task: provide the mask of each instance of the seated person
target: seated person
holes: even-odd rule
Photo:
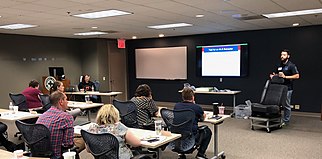
[[[94,83],[95,82],[90,81],[90,77],[87,73],[86,75],[82,76],[82,82],[79,83],[78,88],[79,90],[84,89],[84,91],[95,91],[97,89]],[[100,103],[101,101],[101,100],[100,96],[92,95],[91,94],[90,98],[92,102],[96,103]],[[83,101],[85,100],[83,96],[82,99],[83,97]]]
[[[62,158],[62,149],[67,149],[73,146],[75,141],[75,146],[79,147],[78,153],[84,149],[85,145],[84,141],[80,138],[76,138],[74,139],[74,130],[73,126],[74,120],[72,115],[64,111],[68,108],[67,103],[68,103],[66,95],[62,92],[56,91],[57,92],[53,92],[50,96],[50,101],[52,105],[50,109],[48,110],[39,117],[36,123],[45,125],[50,130],[51,134],[51,142],[54,153],[54,155],[57,159]]]
[[[138,121],[139,127],[144,129],[144,128],[152,130],[154,130],[154,121],[152,118],[152,117],[156,117],[158,112],[158,108],[152,98],[152,92],[150,88],[147,84],[142,84],[137,87],[134,97],[130,100],[137,106],[138,112],[137,117],[138,115]],[[148,127],[146,127],[146,125],[151,125]]]
[[[90,80],[90,76],[86,74],[86,76],[85,74],[82,78],[82,82],[80,82],[78,86],[79,90],[84,89],[84,91],[92,91],[92,88],[94,88],[93,92],[96,88],[95,89],[95,84],[91,81]]]
[[[7,140],[7,139],[4,135],[4,134],[7,130],[7,125],[1,122],[0,123],[0,144],[6,148],[7,150],[11,152],[15,151],[16,147],[16,144],[12,143],[12,142]]]
[[[205,131],[199,131],[198,128],[198,121],[203,121],[206,117],[206,115],[203,110],[202,107],[196,104],[195,103],[194,91],[189,87],[185,87],[182,92],[182,97],[183,101],[175,104],[174,110],[179,110],[190,109],[194,111],[195,113],[195,120],[193,123],[193,130],[192,130],[196,138],[196,142],[198,142],[199,141],[200,133],[203,133],[203,139],[201,139],[200,148],[199,146],[198,152],[196,158],[198,158],[202,159],[207,158],[205,154],[206,151],[208,147],[209,143],[211,139],[212,132],[211,131],[208,127],[203,130]]]
[[[65,87],[64,86],[62,82],[60,81],[55,81],[51,88],[50,89],[50,94],[56,91],[64,92]]]
[[[37,108],[42,107],[42,105],[41,101],[39,97],[39,94],[41,94],[41,91],[39,89],[39,82],[35,80],[31,80],[33,81],[30,81],[29,85],[30,86],[26,88],[26,89],[22,91],[22,94],[25,96],[27,105],[29,109]]]
[[[137,147],[141,145],[140,141],[125,125],[120,122],[119,116],[119,112],[114,106],[110,104],[105,104],[107,105],[102,106],[98,112],[96,119],[97,126],[93,127],[92,127],[88,130],[93,133],[97,133],[100,132],[100,129],[108,127],[111,127],[112,131],[113,132],[108,132],[114,134],[117,138],[119,142],[119,158],[122,159],[128,159],[132,157],[133,157],[133,155],[131,149],[126,145],[128,144],[134,147]]]

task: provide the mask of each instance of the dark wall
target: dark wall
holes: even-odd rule
[[[215,86],[221,89],[241,90],[243,92],[237,96],[237,104],[244,103],[245,100],[249,99],[254,102],[259,102],[263,87],[271,72],[275,69],[279,62],[280,50],[286,48],[292,51],[291,61],[296,64],[300,72],[300,79],[295,82],[294,90],[292,98],[292,104],[300,104],[300,111],[311,112],[320,112],[321,99],[321,85],[322,77],[320,69],[322,66],[322,47],[321,43],[322,39],[322,26],[311,26],[309,27],[303,27],[265,30],[236,32],[212,34],[188,36],[151,39],[131,40],[127,41],[129,71],[129,97],[132,97],[138,84],[146,83],[150,85],[153,92],[153,98],[157,101],[161,101],[176,102],[182,100],[178,90],[183,88],[183,83],[188,82],[196,87],[205,86]],[[223,44],[243,43],[245,42],[249,44],[249,73],[247,77],[237,78],[223,78],[223,82],[219,82],[219,78],[204,78],[196,75],[196,46],[200,45]],[[139,80],[135,78],[135,48],[142,48],[172,47],[175,46],[188,46],[188,79],[183,81],[149,80]],[[210,104],[215,101],[224,103],[224,105],[232,105],[231,98],[233,97],[204,95],[197,95],[196,99],[197,103],[204,104]]]

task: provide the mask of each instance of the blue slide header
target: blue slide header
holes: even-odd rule
[[[238,51],[239,46],[224,46],[220,47],[207,47],[203,48],[204,53],[220,52],[225,52]]]

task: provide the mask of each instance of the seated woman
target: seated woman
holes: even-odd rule
[[[50,89],[50,94],[56,91],[64,92],[65,87],[64,86],[62,82],[60,81],[55,81],[53,85]]]
[[[128,159],[132,157],[133,157],[133,155],[131,151],[127,145],[128,144],[134,147],[137,147],[141,145],[140,141],[125,125],[120,122],[119,121],[119,112],[114,106],[110,104],[105,104],[107,105],[102,106],[98,112],[96,119],[97,126],[93,127],[92,126],[89,130],[90,132],[95,133],[102,132],[99,130],[105,128],[109,127],[112,128],[112,132],[108,132],[114,134],[117,138],[119,142],[119,158],[122,159]]]
[[[152,92],[150,88],[147,84],[142,84],[137,87],[134,97],[130,100],[136,104],[138,111],[138,121],[139,127],[143,129],[147,129],[154,130],[154,120],[151,118],[157,116],[158,110],[158,108],[152,98]]]
[[[42,105],[41,101],[39,97],[39,94],[41,94],[41,91],[39,89],[39,82],[35,80],[33,80],[29,82],[29,87],[28,87],[24,90],[22,92],[23,95],[25,96],[27,105],[29,109],[38,108],[42,107]]]
[[[86,91],[95,91],[97,89],[94,83],[95,82],[90,81],[90,77],[87,73],[86,75],[83,75],[82,78],[82,82],[79,83],[78,88],[81,92],[81,90]],[[91,94],[90,98],[92,102],[96,103],[100,103],[101,101],[101,100],[100,96],[92,95]],[[82,98],[83,98],[82,100],[84,101],[85,100],[83,96]]]

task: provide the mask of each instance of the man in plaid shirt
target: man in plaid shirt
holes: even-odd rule
[[[66,147],[70,147],[73,146],[73,137],[74,133],[73,124],[74,120],[72,115],[66,112],[65,112],[68,107],[67,105],[68,103],[66,95],[64,93],[56,91],[50,95],[50,100],[52,105],[53,106],[37,119],[37,124],[42,124],[49,128],[49,129],[51,133],[51,142],[54,153],[55,158],[62,158],[62,148]]]

